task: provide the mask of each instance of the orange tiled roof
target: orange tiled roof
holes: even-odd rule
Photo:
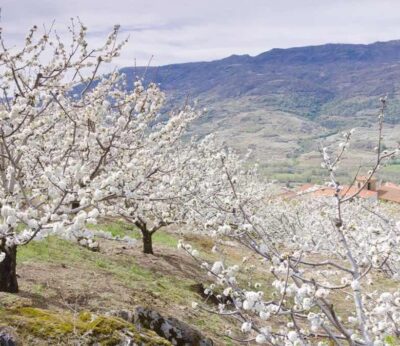
[[[282,192],[280,192],[280,193],[276,195],[276,197],[286,199],[294,197],[297,195],[295,191],[291,190],[286,190]]]
[[[378,197],[378,193],[377,191],[373,191],[364,189],[359,192],[358,196],[362,198],[376,198]],[[347,196],[351,196],[355,194],[359,191],[359,189],[355,187],[343,186],[343,188],[341,192],[341,194]]]
[[[391,182],[387,182],[380,188],[385,187],[386,187],[394,189],[400,190],[400,186],[395,184]]]
[[[297,190],[303,192],[315,187],[316,185],[308,183],[306,184],[305,184],[299,187]]]
[[[310,184],[304,184],[298,188],[299,193],[309,193],[313,196],[318,197],[329,197],[330,195],[332,198],[335,194],[335,189],[330,187],[314,185]],[[344,185],[341,190],[340,193],[341,196],[351,196],[357,193],[359,189],[354,187],[351,187]],[[363,198],[378,198],[378,192],[364,189],[359,192],[357,196]]]
[[[357,197],[368,199],[379,199],[393,202],[400,203],[400,186],[390,182],[387,182],[375,191],[364,189],[358,193]],[[321,186],[310,184],[304,184],[297,189],[297,194],[309,194],[316,197],[332,197],[335,195],[335,191],[332,187]],[[359,190],[357,187],[344,185],[341,190],[340,193],[341,196],[351,196],[357,193]],[[358,180],[361,180],[365,177],[358,177]]]
[[[357,176],[356,180],[360,181],[364,181],[368,180],[368,177],[370,181],[376,181],[377,179],[377,178],[373,176],[369,178],[368,176]]]
[[[379,199],[400,203],[400,186],[397,185],[393,183],[386,183],[378,189],[378,193]]]

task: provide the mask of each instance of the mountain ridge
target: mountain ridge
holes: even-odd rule
[[[357,165],[370,158],[368,139],[371,134],[369,129],[374,125],[379,107],[379,99],[383,94],[388,96],[386,122],[390,124],[393,134],[386,145],[395,144],[396,135],[400,139],[400,40],[365,44],[330,44],[282,49],[273,49],[255,56],[234,54],[225,58],[208,62],[193,62],[155,67],[127,67],[120,70],[127,75],[128,87],[132,87],[135,77],[145,75],[145,81],[160,83],[161,87],[167,94],[167,109],[181,105],[190,100],[198,99],[199,107],[207,107],[208,111],[203,118],[192,126],[192,132],[199,135],[215,132],[229,144],[240,150],[254,149],[257,159],[267,165],[276,166],[285,173],[299,167],[303,161],[313,162],[313,170],[317,170],[317,145],[315,138],[333,142],[336,132],[355,127],[360,127],[360,137],[355,144]],[[400,171],[394,177],[397,182],[400,177]],[[299,171],[302,175],[308,168]]]
[[[126,67],[120,70],[131,76],[132,83],[134,74],[141,75],[146,71],[146,79],[159,83],[174,98],[188,95],[192,97],[212,101],[243,96],[275,96],[268,100],[269,105],[279,110],[291,111],[297,114],[315,116],[325,112],[320,106],[330,101],[344,99],[362,95],[369,97],[384,94],[395,94],[400,88],[400,39],[364,45],[360,44],[331,44],[283,49],[273,49],[255,56],[245,55],[232,55],[223,59],[206,62],[194,62],[145,68],[141,67],[136,68]],[[292,97],[293,104],[285,107],[279,98],[282,94]]]

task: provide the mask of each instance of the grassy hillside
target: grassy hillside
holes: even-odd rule
[[[101,252],[93,252],[75,244],[52,237],[21,247],[18,256],[18,270],[21,291],[17,295],[0,293],[0,331],[5,331],[15,336],[21,345],[90,345],[97,342],[101,345],[117,345],[123,335],[127,334],[139,344],[164,346],[171,345],[167,340],[160,337],[151,330],[140,328],[115,316],[116,311],[133,311],[138,306],[153,309],[165,317],[172,316],[186,323],[214,341],[214,345],[237,345],[241,344],[224,336],[226,329],[240,335],[237,322],[233,317],[224,317],[190,307],[193,302],[204,303],[204,298],[199,294],[198,283],[208,283],[209,278],[189,256],[176,250],[177,240],[183,238],[200,251],[200,255],[208,260],[216,260],[210,250],[213,244],[209,237],[187,233],[180,234],[173,230],[155,235],[155,256],[141,253],[140,243],[129,248],[123,242],[100,239]],[[247,264],[238,278],[250,286],[259,282],[266,297],[277,298],[271,285],[274,278],[269,269],[245,249],[227,242],[222,248],[230,265],[241,261],[247,255]],[[129,231],[123,222],[114,222],[96,226],[100,229],[111,231],[116,235],[137,237],[136,231]],[[369,290],[394,290],[398,286],[381,275]],[[345,296],[336,293],[331,299],[338,311],[346,314],[348,303]],[[210,300],[209,309],[217,308]],[[276,320],[270,327],[279,328]]]
[[[140,244],[127,248],[123,242],[100,239],[101,252],[94,252],[66,241],[51,237],[39,242],[33,242],[27,246],[20,248],[18,255],[18,274],[20,278],[21,290],[18,295],[0,293],[0,330],[5,326],[23,345],[57,345],[90,344],[94,339],[108,345],[115,344],[116,336],[120,330],[128,328],[136,337],[141,338],[150,345],[169,345],[165,340],[159,338],[151,331],[137,331],[134,326],[119,319],[108,316],[110,312],[124,310],[133,311],[136,306],[148,307],[156,310],[164,316],[173,316],[189,324],[211,338],[218,344],[229,345],[230,341],[225,339],[220,335],[227,327],[231,327],[229,321],[201,311],[194,311],[191,307],[191,302],[203,300],[194,287],[201,280],[207,281],[207,277],[193,260],[176,250],[179,235],[172,233],[157,233],[154,240],[156,256],[142,254]],[[98,227],[112,231],[114,234],[136,236],[134,232],[126,230],[123,223],[112,223]],[[186,238],[198,246],[209,249],[211,244],[207,239],[191,236]]]

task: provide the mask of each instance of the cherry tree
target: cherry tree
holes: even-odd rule
[[[311,198],[304,196],[288,201],[277,198],[249,200],[250,193],[245,192],[250,184],[240,183],[247,175],[226,165],[226,203],[216,208],[207,225],[218,235],[232,239],[248,249],[250,255],[256,258],[259,267],[270,273],[274,293],[270,294],[268,283],[259,278],[256,282],[246,276],[249,272],[253,274],[255,268],[246,264],[227,264],[223,259],[212,263],[198,258],[198,253],[189,244],[179,243],[181,247],[194,257],[216,282],[206,289],[206,294],[217,294],[221,302],[217,309],[210,312],[234,317],[239,321],[243,336],[230,336],[237,341],[276,345],[324,345],[326,340],[336,345],[385,345],[387,340],[400,335],[400,292],[396,283],[400,278],[400,222],[391,216],[386,206],[357,198],[363,187],[350,194],[336,180],[336,170],[349,145],[352,135],[351,131],[346,133],[336,156],[332,156],[327,148],[323,148],[323,164],[330,176],[329,185],[336,191],[333,198]],[[382,139],[384,115],[387,100],[381,99],[382,106],[378,119],[378,142],[376,150],[376,159],[369,172],[366,184],[385,162],[397,154],[399,150],[387,151],[382,150]],[[394,284],[378,289],[373,288],[380,279]],[[339,302],[343,300],[347,302],[344,310]],[[201,305],[201,309],[210,310],[207,306]]]
[[[129,159],[109,162],[111,166],[105,172],[109,172],[114,169],[118,174],[118,178],[111,183],[109,179],[103,180],[105,186],[109,189],[108,195],[116,198],[103,198],[99,206],[102,214],[123,218],[129,224],[138,228],[142,234],[144,253],[153,254],[152,237],[154,233],[167,226],[173,224],[180,226],[187,225],[191,228],[207,231],[207,227],[203,228],[204,222],[210,214],[209,209],[213,212],[216,207],[213,203],[217,203],[219,207],[226,201],[225,195],[224,181],[216,179],[223,168],[223,164],[228,162],[236,168],[241,169],[238,158],[233,152],[226,150],[210,135],[201,140],[181,140],[187,126],[200,114],[190,107],[185,106],[183,110],[173,113],[167,123],[158,123],[154,129],[149,129],[150,134],[141,140],[140,149],[136,152]],[[258,193],[258,198],[265,195]],[[251,197],[256,198],[255,194]]]
[[[16,261],[17,247],[51,234],[78,240],[86,222],[95,222],[105,202],[127,197],[118,186],[123,176],[127,177],[136,167],[135,160],[147,162],[150,151],[143,150],[143,143],[152,141],[161,146],[169,144],[168,140],[176,130],[174,120],[185,119],[186,111],[167,122],[163,129],[153,132],[166,139],[162,141],[150,134],[157,125],[160,110],[165,97],[156,84],[150,84],[145,88],[139,78],[131,91],[127,90],[125,76],[115,72],[102,77],[97,76],[102,64],[109,63],[118,54],[127,40],[117,41],[119,26],[115,27],[101,48],[90,49],[86,39],[86,27],[73,21],[69,29],[71,38],[70,42],[63,42],[52,28],[41,35],[34,26],[26,38],[24,47],[20,49],[8,49],[1,39],[2,52],[0,56],[0,87],[3,93],[1,108],[0,146],[1,206],[2,223],[0,229],[0,291],[17,292]],[[131,183],[143,184],[147,177],[142,176]]]
[[[149,123],[146,131],[139,135],[124,131],[122,135],[126,136],[107,161],[105,172],[107,176],[102,179],[101,190],[97,192],[98,205],[102,214],[123,219],[134,228],[136,227],[141,231],[143,242],[143,252],[147,254],[153,254],[153,248],[152,237],[154,233],[171,224],[181,224],[185,222],[186,207],[185,203],[191,198],[189,173],[191,169],[190,162],[195,146],[182,142],[181,138],[190,122],[197,118],[200,114],[190,106],[184,106],[182,110],[171,113],[166,121],[153,119],[157,123]]]
[[[75,208],[73,203],[83,191],[88,175],[96,174],[96,163],[101,161],[101,149],[89,151],[84,147],[85,139],[91,136],[90,103],[84,97],[90,88],[100,64],[118,55],[123,43],[116,43],[118,27],[115,27],[104,46],[98,49],[89,50],[86,40],[86,27],[73,21],[70,28],[71,40],[69,47],[62,43],[58,35],[50,29],[39,35],[36,25],[31,29],[22,48],[8,48],[2,37],[0,41],[1,46],[0,63],[1,68],[0,83],[2,94],[0,136],[0,169],[1,183],[0,198],[2,222],[0,229],[0,291],[18,292],[16,265],[17,247],[28,243],[37,237],[52,230],[60,231],[66,227],[68,232],[80,228],[86,220],[95,216],[96,212],[85,213],[82,208]],[[78,83],[85,86],[80,99],[76,100],[71,94],[72,87]],[[95,95],[91,92],[91,99]]]

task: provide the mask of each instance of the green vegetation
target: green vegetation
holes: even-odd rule
[[[102,230],[109,233],[114,237],[122,238],[128,236],[134,239],[141,239],[141,233],[139,229],[134,225],[130,225],[120,220],[99,224],[92,224],[88,225],[88,229],[97,230]],[[155,245],[163,245],[171,247],[176,247],[177,243],[177,238],[161,230],[154,234],[153,241]]]
[[[20,263],[33,262],[56,263],[61,264],[76,265],[87,270],[102,270],[108,273],[125,285],[134,289],[145,288],[154,293],[162,295],[166,299],[173,299],[173,301],[180,303],[187,302],[189,298],[196,298],[188,289],[194,282],[190,280],[181,279],[177,281],[175,277],[166,275],[160,275],[142,267],[137,264],[134,257],[130,259],[125,257],[111,256],[106,256],[102,253],[94,252],[67,241],[52,237],[49,237],[44,240],[39,242],[32,242],[28,245],[21,248],[18,254],[18,260]],[[167,246],[172,246],[177,243],[177,239],[169,234],[161,234],[156,238],[158,244],[164,244]]]
[[[178,241],[178,239],[170,234],[161,230],[161,231],[156,232],[153,237],[153,240],[156,245],[164,245],[172,248],[176,248]]]
[[[9,309],[0,309],[0,325],[13,326],[17,329],[19,338],[28,342],[33,342],[34,338],[45,340],[50,344],[67,343],[77,342],[87,344],[91,344],[95,342],[101,345],[118,345],[124,335],[128,335],[139,345],[158,345],[163,346],[172,345],[167,341],[157,336],[154,332],[147,330],[136,330],[134,325],[115,317],[105,316],[98,316],[87,311],[83,311],[78,314],[74,314],[63,311],[63,312],[52,311],[30,307],[20,307]]]
[[[400,344],[400,339],[394,336],[387,336],[385,339],[385,343],[389,346],[396,346]]]
[[[115,220],[117,221],[103,223],[99,225],[100,224],[92,224],[88,225],[88,229],[98,230],[102,230],[111,234],[115,237],[121,237],[121,238],[128,235],[129,236],[133,238],[139,238],[139,230],[133,225],[129,225],[126,223],[120,220]]]
[[[113,345],[120,339],[122,330],[127,330],[133,334],[135,338],[146,338],[150,335],[145,331],[138,332],[131,324],[116,318],[105,316],[103,312],[113,310],[117,307],[133,309],[136,304],[143,306],[161,308],[161,312],[178,318],[206,333],[221,345],[233,345],[234,343],[219,334],[228,328],[236,330],[234,322],[220,316],[190,309],[191,302],[202,300],[193,286],[199,282],[204,282],[204,278],[200,279],[201,271],[188,262],[186,258],[171,250],[178,238],[173,234],[161,231],[157,239],[158,246],[164,247],[163,256],[147,256],[140,253],[140,249],[128,251],[117,255],[115,249],[122,246],[120,242],[103,240],[100,252],[94,252],[70,242],[50,237],[40,242],[33,242],[21,248],[18,254],[19,263],[24,269],[38,266],[44,276],[33,281],[23,282],[24,290],[30,292],[36,299],[27,302],[19,297],[11,295],[0,295],[0,324],[16,327],[16,332],[26,344],[66,344],[79,341],[85,344],[97,339],[101,345]],[[70,309],[63,309],[62,295],[71,294],[70,288],[60,295],[58,291],[53,292],[55,286],[64,289],[64,274],[47,276],[42,269],[54,265],[63,266],[77,278],[72,291],[74,295],[85,294],[93,295],[93,305],[70,305]],[[254,259],[250,259],[247,265],[238,277],[240,283],[252,285],[261,281],[261,289],[267,297],[274,297],[274,291],[271,284],[273,279],[269,272]],[[208,238],[190,234],[187,240],[204,254],[211,244]],[[241,261],[242,257],[247,255],[240,249],[227,247],[229,261],[228,265]],[[119,222],[95,226],[104,229],[112,229],[120,235],[125,234],[126,225]],[[79,279],[79,273],[93,273],[94,282],[107,281],[109,289],[105,292],[102,286],[93,285],[85,278]],[[334,301],[340,311],[346,311],[346,301],[339,296]],[[387,340],[388,345],[397,345],[398,340],[388,335]],[[156,343],[152,338],[152,343],[143,342],[144,345],[168,345],[168,343]],[[57,304],[47,306],[47,301],[57,300]],[[199,271],[190,276],[186,274],[195,270]],[[121,300],[121,292],[127,296]],[[47,279],[54,280],[49,286]],[[90,284],[90,294],[86,291]],[[122,291],[114,291],[119,286]],[[387,286],[388,282],[380,281]],[[186,271],[180,272],[181,267]]]
[[[394,160],[393,160],[386,166],[381,170],[381,174],[385,176],[386,180],[391,181],[395,183],[400,183],[400,159],[396,159]]]
[[[224,339],[218,334],[228,326],[225,318],[200,311],[190,311],[191,302],[203,300],[192,287],[201,280],[202,271],[183,253],[175,251],[178,235],[162,231],[155,234],[155,245],[164,249],[159,256],[142,255],[140,246],[130,249],[121,250],[124,246],[122,242],[100,239],[100,252],[93,252],[74,243],[53,237],[47,238],[39,242],[35,241],[21,248],[18,253],[19,271],[38,267],[41,276],[37,278],[35,270],[34,279],[24,280],[26,273],[21,277],[23,289],[33,295],[33,301],[23,302],[23,306],[34,310],[23,310],[22,316],[14,320],[22,326],[15,332],[25,338],[30,329],[42,323],[42,318],[65,315],[58,309],[66,304],[64,300],[80,314],[78,336],[86,333],[85,329],[90,327],[86,317],[89,310],[102,317],[104,312],[117,309],[134,309],[135,305],[152,307],[166,315],[171,315],[199,329],[221,344],[231,345],[230,341]],[[66,314],[66,321],[54,318],[56,325],[51,327],[47,326],[45,331],[35,334],[37,339],[44,340],[51,337],[57,345],[58,338],[69,340],[77,335],[70,332],[72,318],[79,318]],[[120,236],[138,234],[137,230],[129,230],[123,222],[113,222],[109,224],[92,225],[91,228],[111,230]],[[0,295],[0,301],[4,307],[3,314],[13,312],[11,316],[21,315],[19,299],[9,302],[9,296]],[[210,241],[202,237],[190,236],[190,242],[203,253],[202,248],[210,249]],[[61,269],[59,274],[49,276],[43,268],[55,266]],[[89,301],[81,306],[78,298],[82,296]],[[112,339],[114,334],[105,333],[104,340]],[[71,276],[77,280],[73,282],[73,287],[64,284],[71,281]],[[29,311],[36,311],[37,307],[39,312],[34,316],[28,314]],[[61,305],[52,303],[48,306],[47,301],[60,301]],[[63,331],[69,335],[60,337]],[[107,284],[97,285],[101,282]],[[47,309],[42,311],[43,306]],[[65,327],[66,331],[61,330]]]
[[[383,171],[388,174],[393,173],[400,173],[400,161],[398,160],[394,160],[394,161],[390,163],[390,164],[383,168]]]

